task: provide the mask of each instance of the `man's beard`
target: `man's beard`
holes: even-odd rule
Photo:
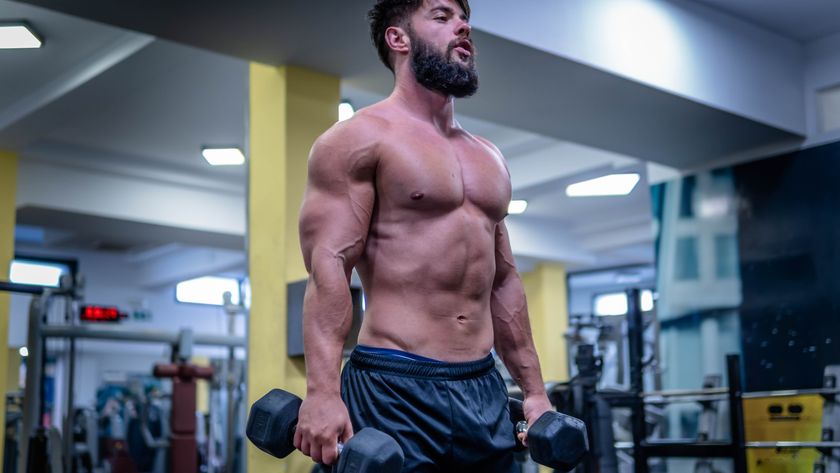
[[[460,98],[471,96],[478,90],[478,75],[471,57],[468,65],[461,64],[450,58],[454,48],[454,42],[449,45],[445,54],[439,54],[430,44],[411,34],[412,51],[411,56],[411,65],[418,83],[431,90],[437,91],[445,95]]]

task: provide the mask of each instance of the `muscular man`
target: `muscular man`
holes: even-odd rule
[[[355,430],[369,425],[395,437],[407,456],[404,471],[512,471],[513,427],[508,417],[506,388],[490,354],[493,346],[523,392],[526,419],[532,424],[549,406],[531,334],[523,286],[516,271],[504,222],[511,193],[509,174],[500,151],[486,140],[466,132],[454,118],[454,99],[471,95],[478,89],[467,0],[379,0],[370,12],[371,34],[382,62],[396,75],[393,94],[332,127],[315,142],[309,161],[309,178],[300,220],[301,245],[309,277],[304,306],[304,336],[307,371],[307,395],[301,407],[294,445],[315,461],[330,464],[336,460],[336,441],[347,441]],[[362,280],[367,303],[357,347],[340,375],[342,348],[352,320],[348,282],[354,266]]]

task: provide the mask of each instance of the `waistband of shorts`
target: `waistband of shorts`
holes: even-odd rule
[[[418,377],[442,380],[455,380],[475,378],[488,374],[495,368],[495,361],[491,353],[484,358],[467,362],[453,362],[423,361],[403,359],[381,354],[368,353],[355,350],[350,355],[349,364],[358,369],[372,371],[383,372],[410,377]]]

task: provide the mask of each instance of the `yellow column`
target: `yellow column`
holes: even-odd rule
[[[11,262],[14,256],[14,240],[16,199],[17,155],[9,152],[0,151],[0,280],[8,280],[8,273]],[[0,366],[5,368],[9,365],[8,334],[8,322],[10,315],[10,294],[0,292],[0,341],[4,348],[0,350]],[[17,390],[17,385],[7,386],[7,373],[3,373],[0,377],[0,406],[0,426],[5,426],[5,393],[11,389]],[[3,458],[3,452],[5,433],[3,428],[0,432],[0,458]]]
[[[316,138],[337,121],[337,109],[340,99],[340,83],[339,78],[292,66],[276,67],[253,63],[250,67],[250,113],[248,224],[249,275],[251,287],[251,304],[248,327],[248,400],[250,405],[269,390],[278,387],[302,396],[305,391],[305,368],[303,362],[287,358],[286,283],[307,278],[300,251],[298,233],[298,216],[305,184],[308,152]],[[296,473],[309,473],[313,464],[297,452],[285,460],[279,461],[259,451],[249,443],[247,456],[248,472],[278,471]]]
[[[534,341],[538,354],[544,379],[553,381],[568,380],[568,364],[565,340],[563,336],[568,327],[568,306],[566,272],[563,264],[547,263],[538,266],[535,270],[521,275],[525,289]]]

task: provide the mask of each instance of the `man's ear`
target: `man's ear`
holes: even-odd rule
[[[410,51],[410,39],[404,29],[400,27],[393,26],[386,28],[385,35],[385,39],[386,43],[391,50],[396,53],[403,53],[408,54]]]

